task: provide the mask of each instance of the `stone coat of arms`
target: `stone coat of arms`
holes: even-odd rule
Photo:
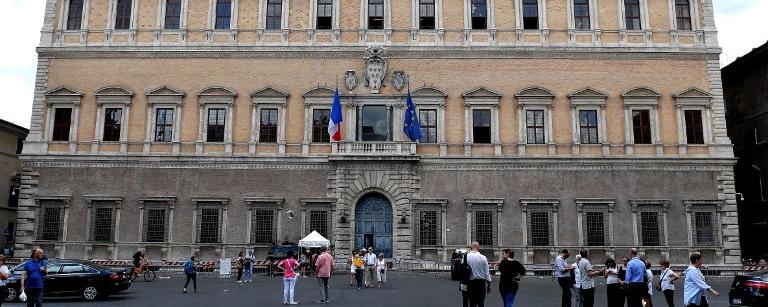
[[[350,92],[352,92],[356,87],[358,83],[358,81],[356,73],[354,70],[349,70],[345,72],[344,79],[344,84],[346,89]]]
[[[370,88],[372,94],[376,94],[380,93],[380,89],[384,86],[384,81],[387,70],[387,60],[384,56],[385,52],[384,48],[380,46],[372,46],[366,49],[366,57],[364,61],[364,85]]]
[[[392,78],[392,84],[395,90],[398,92],[402,91],[402,90],[406,84],[407,80],[407,75],[402,71],[394,71]]]

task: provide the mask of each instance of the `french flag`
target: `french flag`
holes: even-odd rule
[[[338,86],[335,91],[334,99],[331,111],[328,129],[331,141],[335,141],[337,142],[341,140],[341,133],[340,124],[343,120],[342,111],[340,103],[340,99]]]

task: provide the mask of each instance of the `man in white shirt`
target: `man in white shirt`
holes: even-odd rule
[[[365,287],[371,287],[375,279],[376,273],[376,269],[378,262],[376,255],[372,247],[368,247],[368,252],[365,257],[365,262],[366,266],[365,273]]]
[[[577,286],[579,286],[579,292],[580,296],[578,302],[578,307],[594,307],[594,277],[598,272],[594,271],[589,260],[589,251],[583,249],[580,253],[581,258],[577,264],[578,270],[577,277],[579,281],[577,281]]]
[[[471,270],[468,286],[469,300],[469,307],[484,307],[484,302],[486,294],[491,292],[491,277],[487,258],[479,252],[480,248],[480,244],[478,242],[474,242],[470,245],[472,250],[467,254],[467,262]]]

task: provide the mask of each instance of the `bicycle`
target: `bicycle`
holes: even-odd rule
[[[134,267],[131,273],[131,281],[135,281],[138,277],[139,275],[143,275],[143,279],[147,282],[151,282],[155,280],[157,274],[153,271],[155,270],[150,270],[147,265],[143,265],[138,268]]]

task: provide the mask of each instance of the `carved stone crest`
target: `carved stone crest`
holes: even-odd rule
[[[398,92],[402,91],[407,81],[407,77],[405,73],[402,71],[394,71],[392,78],[392,86],[393,84],[395,90]]]
[[[387,60],[384,56],[386,50],[380,46],[371,46],[366,49],[366,57],[364,61],[364,85],[370,88],[372,94],[376,94],[380,93],[380,89],[384,86],[384,81],[387,70]]]
[[[358,83],[358,79],[355,71],[353,70],[349,70],[345,72],[344,79],[344,84],[348,92],[352,92],[356,87]]]

